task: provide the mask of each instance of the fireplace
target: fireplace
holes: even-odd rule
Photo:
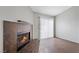
[[[30,42],[30,32],[26,32],[28,33],[17,33],[17,53],[19,51],[26,45]]]

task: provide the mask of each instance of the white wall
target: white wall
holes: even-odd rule
[[[49,38],[54,36],[54,18],[53,17],[45,16],[40,16],[40,39]]]
[[[21,20],[26,21],[32,24],[33,24],[33,22],[34,16],[33,18],[34,14],[30,8],[28,7],[23,6],[19,7],[21,6],[16,7],[12,6],[6,7],[8,6],[1,7],[0,5],[0,19],[4,20],[15,21],[16,23],[17,20]]]
[[[0,52],[3,52],[3,20],[13,21],[16,22],[17,20],[21,20],[26,21],[32,24],[33,24],[34,16],[32,15],[34,15],[30,8],[28,7],[0,7]]]
[[[30,8],[25,6],[23,7],[24,6],[20,7],[16,7],[16,11],[15,15],[16,13],[16,18],[21,20],[26,21],[32,24],[33,24],[34,14]]]
[[[71,7],[70,9],[61,14],[57,16],[56,17],[56,36],[60,38],[68,40],[79,43],[79,7]]]

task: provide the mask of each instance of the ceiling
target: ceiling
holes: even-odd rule
[[[58,15],[67,10],[72,7],[70,6],[31,6],[30,8],[35,12],[47,15],[55,16]]]

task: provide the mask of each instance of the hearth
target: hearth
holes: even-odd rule
[[[17,53],[19,51],[30,42],[30,32],[26,32],[28,33],[17,33]]]

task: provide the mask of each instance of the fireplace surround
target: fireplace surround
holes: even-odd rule
[[[3,49],[4,53],[16,53],[20,51],[24,48],[28,48],[24,46],[28,46],[26,45],[30,43],[29,42],[33,39],[33,25],[27,22],[14,22],[8,21],[4,21],[3,24]]]
[[[30,42],[30,32],[26,32],[28,33],[17,33],[17,53],[19,51],[26,45]]]

